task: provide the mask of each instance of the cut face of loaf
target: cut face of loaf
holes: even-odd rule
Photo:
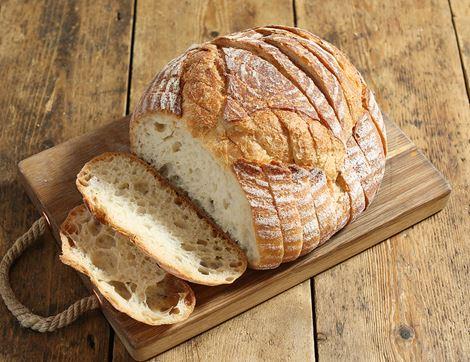
[[[89,208],[97,219],[129,237],[136,246],[155,260],[166,271],[183,279],[196,283],[208,285],[229,284],[242,275],[246,268],[246,258],[238,246],[229,239],[183,196],[179,195],[144,162],[129,154],[117,153],[106,153],[88,162],[77,175],[77,186]]]
[[[86,208],[84,204],[71,211],[61,227],[62,253],[60,257],[64,263],[87,275],[103,296],[118,310],[141,322],[152,325],[170,324],[185,320],[193,310],[195,305],[195,296],[190,287],[183,281],[167,273],[158,266],[156,262],[139,250],[128,238],[96,220]]]
[[[158,74],[144,93],[133,114],[130,127],[131,151],[163,173],[174,184],[188,193],[189,197],[207,211],[223,230],[230,234],[246,252],[250,266],[258,269],[273,268],[284,262],[292,261],[326,241],[339,230],[357,218],[371,203],[380,185],[385,168],[386,136],[381,113],[372,94],[357,71],[339,50],[310,33],[294,28],[271,26],[251,29],[217,38],[210,42],[193,47],[171,62]]]
[[[224,166],[214,158],[197,138],[192,137],[183,124],[170,115],[157,114],[149,117],[139,124],[136,131],[138,138],[135,142],[133,151],[152,165],[173,184],[188,193],[189,197],[197,202],[204,210],[236,240],[245,252],[252,268],[265,269],[278,266],[283,260],[283,240],[279,222],[267,181],[262,179],[263,175],[262,169],[238,163],[234,172]],[[255,230],[255,222],[262,224]],[[249,192],[256,189],[257,183],[261,190]]]

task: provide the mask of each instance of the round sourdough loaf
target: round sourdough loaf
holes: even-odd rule
[[[384,173],[386,149],[386,135],[382,116],[373,96],[359,73],[342,52],[327,42],[304,30],[279,26],[267,26],[219,37],[210,42],[193,46],[166,66],[155,78],[144,93],[133,114],[130,129],[131,148],[134,153],[155,167],[176,186],[182,189],[237,241],[246,252],[251,268],[269,269],[308,253],[361,214],[374,198]]]

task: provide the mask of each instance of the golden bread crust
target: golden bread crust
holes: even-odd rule
[[[285,30],[304,38],[314,41],[323,49],[334,57],[344,74],[356,89],[361,89],[363,109],[370,113],[371,118],[380,133],[385,156],[387,151],[387,146],[386,131],[383,120],[382,114],[377,104],[373,93],[367,86],[363,78],[356,68],[352,64],[346,55],[340,50],[321,38],[305,30],[297,28],[284,26],[269,26],[268,28]],[[360,119],[360,115],[355,116],[359,117]]]
[[[290,169],[282,164],[275,162],[268,164],[263,164],[261,167],[268,181],[270,190],[272,194],[278,217],[283,238],[283,243],[284,253],[282,262],[286,262],[294,260],[299,256],[302,249],[303,240],[302,237],[302,228],[300,216],[297,207],[297,203],[292,176]]]
[[[131,125],[131,148],[136,139],[135,125],[150,114],[156,112],[171,112],[179,122],[184,122],[187,128],[228,171],[234,173],[251,207],[253,228],[256,236],[259,259],[250,263],[253,268],[272,268],[310,251],[360,215],[373,199],[380,185],[385,167],[386,145],[386,134],[382,115],[373,94],[367,87],[361,75],[344,54],[331,44],[304,30],[282,26],[269,26],[251,29],[217,38],[210,42],[191,48],[173,61],[159,73],[143,96],[133,115]],[[282,194],[273,192],[271,172],[283,170],[283,178],[280,182]],[[285,238],[292,240],[292,254],[286,253]],[[289,219],[280,215],[280,209],[289,214]],[[290,199],[288,204],[279,204],[279,200]],[[270,225],[259,223],[270,219]],[[162,104],[162,99],[173,100]]]
[[[304,255],[313,250],[320,243],[320,231],[313,198],[313,190],[311,186],[309,172],[305,169],[296,165],[290,165],[290,169],[292,173],[292,179],[295,185],[294,188],[294,193],[296,197],[297,206],[302,226],[302,237],[303,241],[302,248],[300,255]]]
[[[243,160],[237,160],[233,166],[233,170],[244,192],[251,207],[252,215],[252,221],[257,243],[257,252],[259,256],[256,260],[252,261],[250,267],[257,269],[271,269],[279,266],[283,259],[284,254],[283,237],[277,211],[274,204],[274,199],[270,191],[268,180],[260,166],[256,164],[247,162]]]

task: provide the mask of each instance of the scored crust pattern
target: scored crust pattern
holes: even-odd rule
[[[269,26],[251,29],[217,38],[210,42],[192,47],[165,67],[148,87],[133,115],[131,125],[131,143],[133,127],[147,114],[158,112],[173,114],[186,124],[193,136],[199,138],[216,159],[234,173],[251,207],[253,225],[260,255],[259,262],[251,267],[262,269],[272,268],[305,254],[330,238],[333,234],[358,217],[372,201],[380,185],[385,168],[386,134],[382,115],[372,92],[366,85],[361,75],[342,52],[322,39],[304,30],[281,26]]]

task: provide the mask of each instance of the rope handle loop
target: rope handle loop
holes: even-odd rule
[[[29,230],[15,241],[11,248],[7,252],[0,263],[0,293],[7,307],[13,315],[20,323],[23,327],[32,329],[39,332],[51,332],[70,324],[83,314],[88,311],[96,309],[100,306],[97,296],[93,294],[87,297],[82,298],[74,303],[65,310],[55,315],[44,317],[34,314],[16,298],[10,284],[9,272],[12,264],[25,250],[43,235],[47,227],[46,218],[43,216],[35,221]]]

